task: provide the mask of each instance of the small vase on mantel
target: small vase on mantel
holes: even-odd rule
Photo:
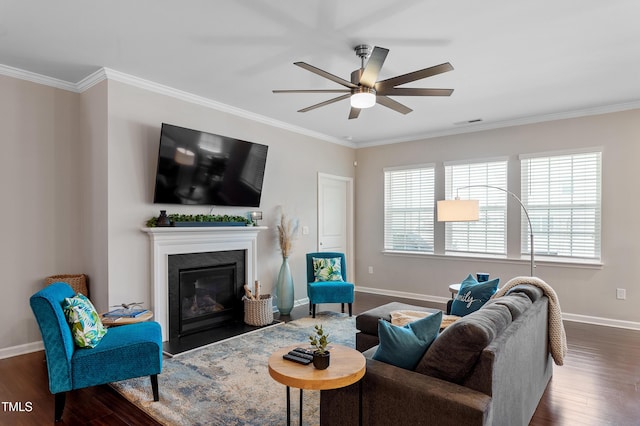
[[[294,305],[294,287],[293,280],[288,262],[288,257],[283,257],[283,261],[279,272],[276,285],[277,307],[281,315],[289,315]]]
[[[157,219],[157,226],[160,227],[166,227],[170,226],[170,220],[166,213],[166,210],[160,210],[160,214]]]

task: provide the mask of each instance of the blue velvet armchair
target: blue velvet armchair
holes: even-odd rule
[[[145,322],[109,328],[107,333],[95,348],[78,348],[74,343],[70,328],[66,320],[62,305],[65,298],[72,297],[76,294],[66,283],[56,282],[34,294],[30,299],[30,304],[40,329],[44,344],[48,371],[50,392],[55,395],[55,407],[54,420],[59,421],[62,417],[67,391],[138,377],[150,375],[154,401],[159,401],[157,374],[162,370],[162,340],[160,326],[157,322]]]
[[[352,316],[352,306],[354,299],[354,284],[347,281],[346,258],[344,253],[334,252],[317,252],[306,254],[307,274],[307,290],[309,301],[310,314],[315,318],[316,310],[316,305],[322,303],[341,303],[341,310],[344,314],[344,304],[348,303],[349,316]],[[313,262],[313,258],[340,258],[342,281],[315,281]]]

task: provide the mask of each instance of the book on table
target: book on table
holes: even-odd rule
[[[103,315],[106,317],[118,317],[135,318],[149,311],[143,308],[130,309],[124,308],[119,308],[108,312]]]

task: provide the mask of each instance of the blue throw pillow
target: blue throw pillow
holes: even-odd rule
[[[451,315],[464,316],[476,311],[482,307],[493,295],[497,290],[499,282],[499,278],[484,282],[479,282],[470,274],[462,283],[459,291],[451,307]]]
[[[378,329],[379,345],[373,357],[373,359],[393,365],[402,368],[410,370],[414,370],[420,360],[428,348],[438,335],[442,319],[442,312],[438,312],[405,325],[401,327],[393,325],[387,321],[380,319],[378,323]]]

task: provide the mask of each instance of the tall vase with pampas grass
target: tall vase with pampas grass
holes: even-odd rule
[[[277,226],[280,248],[283,260],[278,276],[276,285],[277,307],[281,315],[289,315],[294,305],[294,285],[288,261],[288,258],[291,252],[293,241],[297,233],[298,225],[298,221],[293,219],[288,219],[284,213],[282,213],[280,222]]]

